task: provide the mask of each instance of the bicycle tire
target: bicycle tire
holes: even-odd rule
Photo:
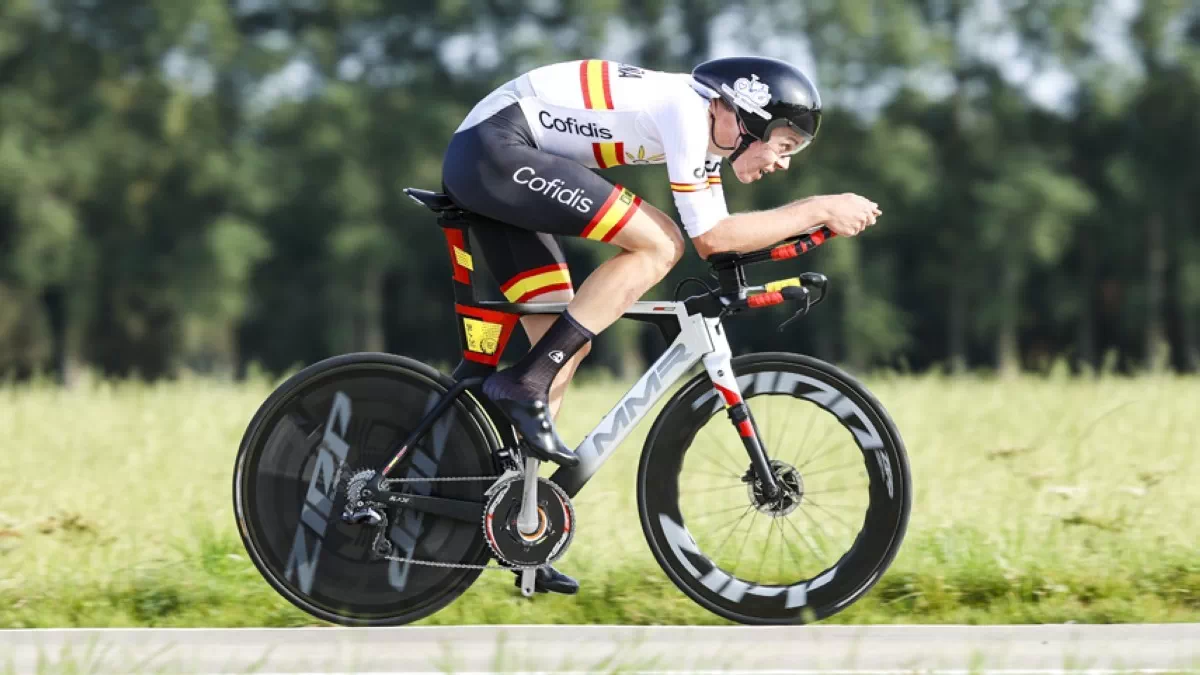
[[[373,558],[367,549],[375,537],[362,534],[369,529],[340,521],[348,475],[364,468],[380,470],[389,453],[434,403],[454,384],[449,377],[420,362],[394,354],[358,353],[333,357],[307,367],[279,386],[256,412],[243,437],[236,461],[233,483],[234,510],[243,544],[263,578],[289,602],[316,618],[345,626],[383,626],[410,623],[440,610],[464,592],[479,576],[481,569],[427,567]],[[410,469],[419,476],[453,470],[465,475],[495,475],[492,452],[501,447],[493,423],[472,397],[462,395],[390,476],[403,478]],[[484,565],[490,557],[480,526],[398,509],[388,527],[388,539],[409,543],[415,558],[445,554],[445,562]],[[488,482],[422,483],[441,495],[482,501]],[[340,433],[347,448],[340,464],[328,438],[327,428]],[[345,423],[337,417],[338,392],[347,398]]]
[[[643,532],[659,565],[681,591],[710,612],[739,623],[776,625],[799,624],[824,619],[848,607],[878,581],[898,552],[907,527],[912,497],[911,477],[906,451],[897,429],[879,401],[859,382],[837,367],[811,357],[783,352],[745,355],[731,360],[743,397],[750,405],[757,395],[780,394],[806,399],[835,416],[841,425],[852,431],[870,481],[870,503],[852,547],[821,573],[788,585],[759,585],[723,571],[700,551],[682,516],[679,504],[679,472],[692,441],[707,421],[725,409],[706,372],[701,373],[684,385],[666,404],[649,433],[642,452],[637,479],[637,500]]]

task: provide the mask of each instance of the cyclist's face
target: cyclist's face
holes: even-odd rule
[[[794,130],[786,128],[776,128],[766,141],[756,141],[731,164],[740,183],[749,183],[757,180],[768,174],[780,169],[785,170],[789,168],[791,156],[804,148],[808,141]]]

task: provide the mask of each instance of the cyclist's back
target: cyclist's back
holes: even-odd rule
[[[566,159],[581,168],[602,169],[628,164],[667,164],[668,175],[687,234],[695,238],[728,214],[719,184],[719,156],[708,152],[708,99],[700,94],[691,75],[659,72],[606,60],[583,60],[550,65],[528,72],[499,87],[474,107],[455,133],[496,133],[498,121],[510,127],[503,143],[504,151],[484,168],[492,170],[489,176],[479,175],[479,166],[464,166],[489,155],[484,144],[461,143],[447,152],[446,188],[453,197],[515,226],[608,241],[620,230],[615,227],[587,228],[608,197],[624,195],[632,207],[632,195],[619,191],[599,177],[558,162],[539,162],[539,154]],[[528,210],[545,204],[545,197],[567,206],[576,213],[556,207],[555,222],[528,223]],[[521,145],[535,152],[513,151]],[[533,199],[529,192],[540,193],[543,199]],[[481,189],[493,195],[476,195]]]

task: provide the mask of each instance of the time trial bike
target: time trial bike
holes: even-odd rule
[[[710,256],[714,281],[692,279],[705,290],[678,301],[638,301],[623,317],[656,326],[669,346],[575,449],[581,463],[539,478],[540,460],[481,391],[481,381],[496,368],[521,315],[562,313],[566,304],[497,302],[477,299],[469,227],[488,219],[466,211],[441,194],[409,188],[408,196],[435,212],[449,251],[462,360],[451,376],[400,354],[359,353],[336,356],[306,367],[279,386],[254,415],[241,442],[234,473],[233,498],[240,536],[256,567],[279,593],[312,616],[342,625],[367,626],[406,624],[436,612],[462,594],[485,570],[515,571],[525,596],[533,594],[536,570],[563,557],[579,528],[572,500],[662,397],[672,394],[654,420],[642,450],[635,489],[641,527],[654,557],[669,579],[693,601],[722,617],[747,624],[793,624],[822,619],[844,609],[869,590],[890,565],[904,538],[911,505],[910,469],[901,436],[879,401],[849,373],[811,356],[781,352],[733,356],[722,321],[739,312],[789,303],[800,317],[825,298],[829,281],[817,272],[759,285],[747,284],[747,266],[795,258],[834,237],[826,227],[757,252]],[[699,363],[704,368],[672,390]]]

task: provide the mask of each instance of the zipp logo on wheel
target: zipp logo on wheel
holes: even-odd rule
[[[351,402],[348,396],[341,391],[335,395],[325,426],[316,461],[313,467],[305,500],[302,505],[300,517],[293,539],[293,545],[285,567],[285,578],[296,580],[303,592],[307,593],[311,591],[330,515],[349,447],[344,438],[351,418]],[[317,542],[310,549],[307,534],[310,530]]]

